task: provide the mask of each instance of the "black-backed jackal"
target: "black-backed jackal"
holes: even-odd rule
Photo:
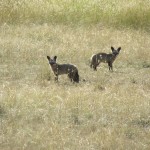
[[[52,70],[55,76],[55,80],[59,81],[58,80],[58,75],[67,74],[70,79],[71,82],[75,82],[79,83],[79,76],[77,67],[71,64],[60,64],[56,63],[57,56],[54,56],[53,59],[49,56],[47,56],[47,58],[51,67]]]
[[[95,70],[97,70],[97,66],[102,62],[104,63],[108,63],[109,70],[112,70],[113,72],[113,63],[118,55],[121,49],[121,47],[120,47],[116,50],[112,47],[111,46],[112,53],[110,54],[102,53],[94,54],[91,58],[91,62],[90,67],[94,69]]]

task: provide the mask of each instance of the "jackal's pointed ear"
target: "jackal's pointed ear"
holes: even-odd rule
[[[121,49],[121,47],[120,47],[117,49],[118,53]]]
[[[47,59],[50,60],[50,56],[47,56]]]
[[[114,51],[115,50],[114,47],[111,46],[111,50]]]
[[[57,56],[54,56],[55,57],[53,58],[56,62]]]

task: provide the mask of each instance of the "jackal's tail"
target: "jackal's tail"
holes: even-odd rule
[[[94,56],[93,54],[89,61],[90,65],[90,68],[93,68],[94,60],[93,56]]]
[[[77,70],[74,74],[73,79],[73,81],[79,83],[79,75]]]

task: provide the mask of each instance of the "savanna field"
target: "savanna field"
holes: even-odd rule
[[[1,0],[0,3],[0,150],[102,150],[100,149],[109,150],[150,150],[150,0]],[[78,67],[80,78],[80,83],[72,84],[66,75],[59,76],[59,82],[54,81],[54,75],[50,68],[46,56],[48,55],[52,57],[56,55],[58,63],[69,63],[74,64]],[[93,71],[90,67],[90,58],[92,55],[100,52],[111,53],[111,46],[122,48],[119,55],[113,64],[114,68],[114,72],[108,71],[108,65],[103,63],[99,66],[97,71]]]

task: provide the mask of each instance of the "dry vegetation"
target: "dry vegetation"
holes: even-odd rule
[[[149,149],[150,145],[150,57],[150,36],[147,28],[149,24],[145,21],[146,25],[137,30],[131,26],[131,28],[116,28],[114,24],[112,26],[105,26],[105,21],[94,24],[93,23],[85,26],[86,22],[83,18],[78,18],[85,23],[80,25],[79,21],[76,25],[58,23],[54,22],[52,23],[42,20],[43,24],[38,24],[31,21],[35,17],[26,19],[22,18],[18,24],[10,24],[5,20],[0,27],[0,121],[0,149],[5,150],[18,150],[22,149],[29,150],[53,149],[60,150],[64,149],[69,150],[81,149],[85,150],[114,149]],[[52,56],[57,55],[59,63],[72,63],[78,66],[81,82],[78,84],[72,84],[66,76],[61,76],[58,83],[55,82],[53,74],[50,70],[46,56],[48,55]],[[120,54],[114,63],[114,72],[109,72],[107,64],[103,64],[99,67],[97,72],[92,71],[89,65],[89,59],[93,53],[102,52],[111,52],[110,46],[118,47],[122,47]],[[116,7],[119,13],[120,4],[116,5]],[[25,19],[25,23],[19,23]],[[134,4],[134,0],[130,4]],[[26,23],[27,19],[29,23]]]
[[[61,24],[68,24],[87,25],[99,23],[101,22],[105,25],[114,26],[118,28],[127,27],[131,27],[137,29],[144,29],[149,31],[150,19],[150,0],[1,0],[0,5],[0,23],[22,24],[23,23],[27,24],[32,23],[38,23],[43,24],[43,22]]]

